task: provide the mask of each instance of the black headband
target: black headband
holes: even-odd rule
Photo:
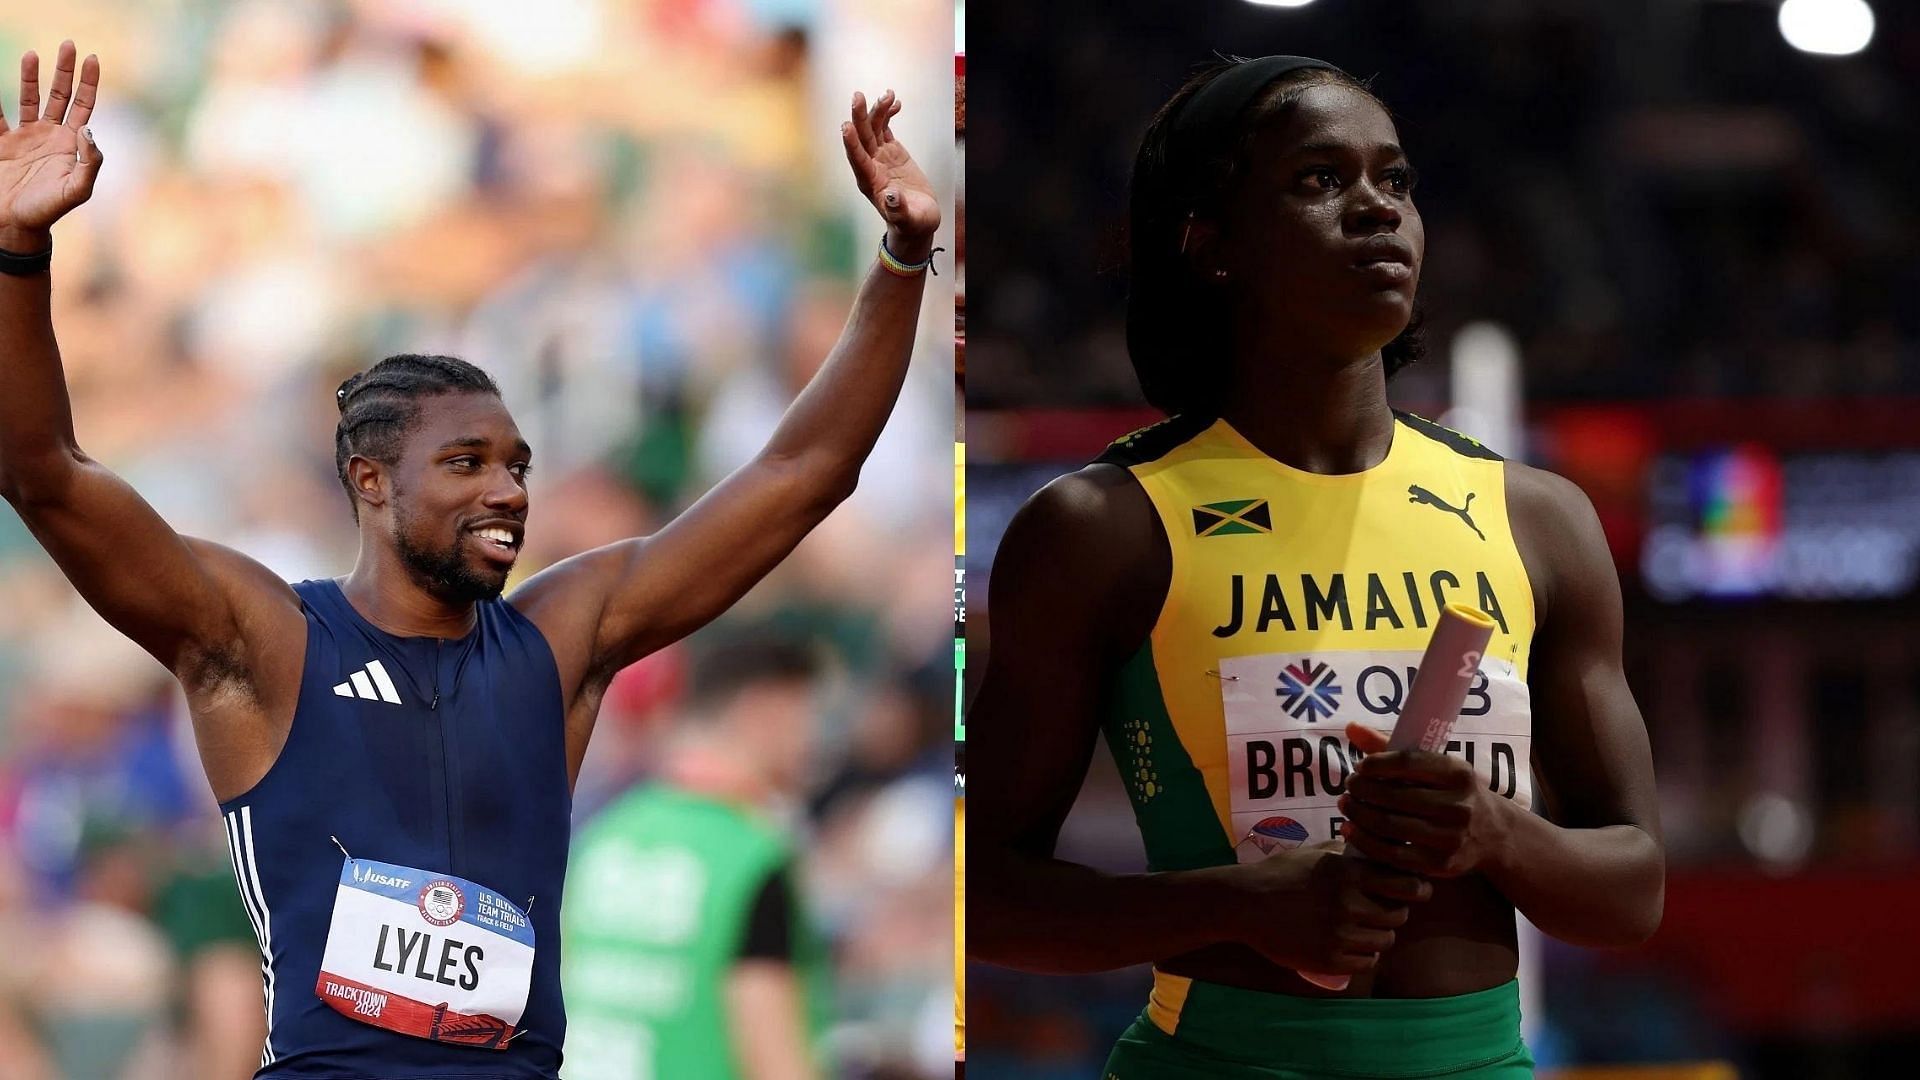
[[[1218,147],[1245,107],[1263,90],[1277,80],[1297,70],[1316,69],[1339,72],[1340,68],[1321,60],[1300,56],[1281,55],[1263,57],[1238,63],[1206,84],[1182,106],[1173,120],[1171,139],[1186,152],[1208,153]]]

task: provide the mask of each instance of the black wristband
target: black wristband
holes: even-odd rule
[[[48,247],[40,252],[29,254],[20,254],[0,248],[0,274],[15,276],[32,276],[47,272],[50,266],[52,251],[51,242]]]

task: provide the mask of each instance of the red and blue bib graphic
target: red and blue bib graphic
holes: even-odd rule
[[[1272,816],[1259,821],[1250,831],[1249,839],[1263,854],[1270,855],[1276,852],[1297,848],[1309,838],[1308,830],[1299,822],[1286,816]]]

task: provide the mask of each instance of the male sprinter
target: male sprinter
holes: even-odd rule
[[[857,182],[887,222],[880,264],[868,276],[840,344],[756,457],[659,533],[595,549],[542,571],[505,600],[499,596],[525,536],[529,450],[488,376],[455,358],[390,357],[341,386],[335,458],[361,533],[358,561],[347,577],[288,585],[237,551],[174,533],[129,486],[78,449],[50,314],[51,225],[90,197],[103,157],[85,127],[96,101],[99,63],[88,56],[75,83],[75,48],[63,43],[43,108],[36,55],[24,56],[19,124],[0,131],[0,490],[94,609],[168,667],[185,687],[202,761],[226,819],[237,876],[261,946],[268,1027],[259,1077],[556,1077],[564,1034],[558,934],[571,793],[603,693],[615,672],[721,614],[850,493],[904,381],[939,209],[929,183],[888,127],[899,106],[890,91],[871,107],[857,94],[841,137]]]

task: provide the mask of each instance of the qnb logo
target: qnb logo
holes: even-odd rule
[[[1295,719],[1305,719],[1310,722],[1331,718],[1336,713],[1343,688],[1335,681],[1337,674],[1329,664],[1304,658],[1288,665],[1280,674],[1276,695],[1282,698],[1283,711]]]

